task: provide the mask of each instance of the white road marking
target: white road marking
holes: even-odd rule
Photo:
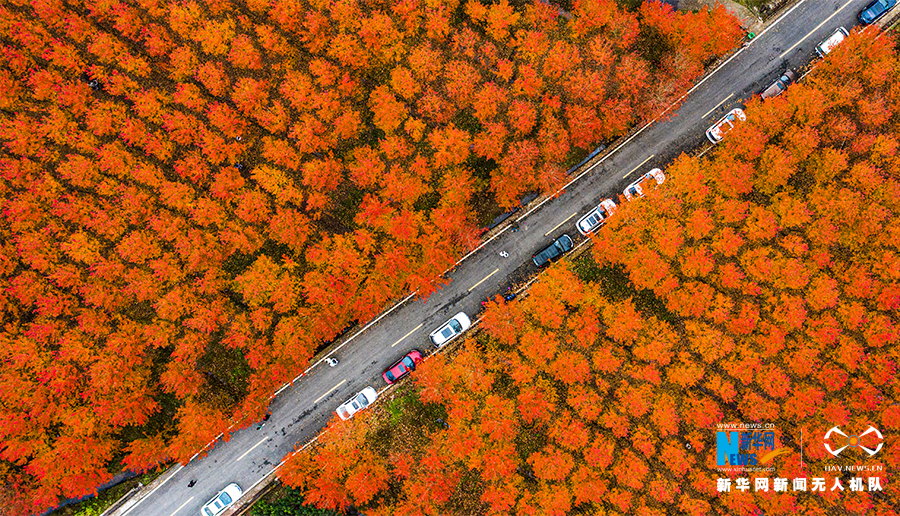
[[[477,287],[482,283],[499,271],[499,268],[496,269],[481,280],[468,289],[468,292],[470,292]]]
[[[237,459],[236,459],[235,463],[240,461],[248,454],[257,447],[269,439],[268,435],[267,437],[265,437],[255,445],[249,449]]]
[[[717,109],[724,103],[734,95],[734,92],[730,94],[720,102],[701,117],[701,119],[704,119],[710,114]]]
[[[347,381],[347,379],[343,380],[317,399],[314,403],[314,405],[316,404],[331,393],[337,389]]]
[[[390,346],[393,347],[395,346],[405,339],[414,332],[421,328],[422,327],[424,323],[420,323],[418,326],[409,332],[394,343]]]
[[[174,516],[177,513],[183,508],[190,502],[192,501],[194,497],[193,496],[186,501],[177,509],[172,513],[171,512],[170,516]]]
[[[149,493],[137,501],[134,505],[124,511],[123,516],[128,514],[132,510],[149,497],[166,483],[178,473],[184,467],[179,463],[171,474],[158,485]]]
[[[808,33],[801,39],[780,55],[778,59],[782,59],[786,55],[803,42],[811,35],[819,29],[825,24],[829,21],[851,3],[855,0],[849,0],[844,4],[830,16],[823,21]]]
[[[626,178],[649,161],[651,159],[656,155],[651,155],[647,158],[637,166],[635,167],[624,176],[623,175],[623,179]]]
[[[552,233],[557,229],[568,221],[576,215],[577,215],[577,211],[571,215],[561,222],[551,230],[544,234],[545,237]]]

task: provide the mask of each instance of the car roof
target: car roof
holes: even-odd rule
[[[829,53],[833,48],[844,40],[847,34],[846,30],[842,27],[838,27],[826,40],[819,44],[819,48],[825,53]]]
[[[552,258],[562,253],[557,250],[556,245],[557,239],[552,242],[547,246],[533,256],[533,260],[535,264],[540,266],[547,262]]]

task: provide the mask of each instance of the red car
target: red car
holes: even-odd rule
[[[393,365],[383,373],[383,378],[387,384],[391,384],[415,370],[416,365],[424,359],[418,350],[413,350]]]

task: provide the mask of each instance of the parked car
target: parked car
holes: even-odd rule
[[[439,347],[441,347],[451,340],[457,337],[471,326],[471,320],[464,312],[460,312],[430,334],[430,338],[433,343]]]
[[[231,483],[210,500],[202,507],[200,512],[201,516],[215,516],[221,513],[228,507],[232,505],[242,494],[242,488],[236,483]]]
[[[711,142],[715,144],[721,141],[726,133],[732,129],[737,121],[741,121],[742,122],[746,120],[746,116],[743,110],[739,108],[735,108],[728,113],[706,131],[706,136]]]
[[[373,387],[368,386],[354,396],[346,402],[338,407],[336,411],[339,417],[343,420],[348,420],[356,413],[372,404],[377,398],[377,393]]]
[[[657,168],[656,167],[643,175],[625,189],[623,193],[627,200],[630,201],[644,196],[645,193],[642,185],[647,184],[651,179],[655,181],[658,186],[665,181],[665,176],[661,169]]]
[[[537,267],[541,267],[561,257],[566,252],[570,250],[574,247],[574,243],[572,240],[567,234],[563,234],[550,245],[534,255],[533,256],[533,262]]]
[[[576,226],[578,230],[582,235],[586,235],[602,226],[611,214],[616,210],[617,206],[612,199],[604,199],[600,204],[579,220]]]
[[[408,374],[416,368],[416,364],[420,363],[423,359],[422,354],[417,350],[413,350],[394,364],[383,373],[383,378],[387,384],[391,384]]]
[[[796,73],[792,70],[788,69],[773,83],[762,92],[760,96],[763,100],[777,96],[784,92],[790,84],[796,80]]]
[[[838,27],[830,36],[815,47],[816,53],[821,57],[823,57],[829,53],[846,38],[850,35],[844,27]]]
[[[863,25],[868,25],[873,23],[887,13],[892,8],[896,5],[897,0],[874,0],[867,5],[858,15],[859,22]]]

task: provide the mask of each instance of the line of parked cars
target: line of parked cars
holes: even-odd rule
[[[618,205],[612,200],[608,198],[604,200],[577,221],[576,228],[582,235],[586,236],[603,226],[616,210]],[[532,256],[533,263],[540,268],[558,259],[565,253],[574,248],[574,242],[568,234],[563,234],[546,247]],[[660,168],[654,168],[641,176],[631,184],[627,186],[623,193],[626,200],[631,201],[643,197],[645,193],[645,188],[654,183],[656,187],[665,181],[665,175]]]
[[[706,136],[714,144],[720,142],[726,133],[731,130],[738,121],[742,122],[747,119],[741,108],[735,108],[728,113],[707,130]],[[897,0],[874,0],[858,13],[858,22],[864,26],[872,24],[882,17],[897,4]],[[764,100],[778,96],[785,91],[790,84],[797,80],[797,76],[795,70],[787,69],[772,83],[760,93],[760,97]],[[842,26],[836,28],[830,35],[815,47],[815,52],[821,59],[828,54],[849,36],[848,31]]]
[[[612,199],[606,198],[577,222],[576,228],[584,237],[603,226],[618,208]],[[459,312],[429,335],[431,342],[439,349],[471,327],[471,319],[463,312]],[[244,493],[238,483],[230,483],[200,508],[201,516],[218,516]],[[342,420],[350,419],[355,414],[373,404],[379,395],[372,386],[367,386],[337,408],[336,412]],[[382,377],[387,384],[392,384],[411,373],[423,359],[422,353],[414,349],[405,355],[383,372]],[[548,246],[533,255],[532,260],[537,267],[542,267],[556,260],[574,247],[574,242],[567,234],[563,234]],[[625,188],[623,194],[628,202],[645,196],[645,188],[653,183],[657,186],[663,184],[666,178],[661,168],[653,168]],[[730,111],[706,131],[707,138],[714,144],[723,140],[726,133],[735,127],[736,122],[747,120],[743,109],[735,108]],[[897,4],[897,0],[873,0],[857,16],[861,25],[873,24]],[[798,78],[793,70],[788,69],[760,94],[763,100],[780,95]],[[821,58],[827,55],[850,34],[844,27],[839,27],[814,49]]]
[[[742,108],[734,108],[726,114],[713,125],[707,129],[706,134],[707,138],[711,143],[716,144],[723,140],[726,133],[733,129],[737,122],[746,121],[746,116]],[[776,97],[785,91],[789,85],[797,80],[797,75],[795,71],[788,68],[772,83],[760,93],[761,100],[765,100]],[[849,34],[844,27],[839,27],[831,34],[814,48],[819,57],[824,57],[843,41]],[[896,0],[876,0],[860,14],[860,20],[863,24],[863,13],[870,12],[864,18],[874,20],[883,15],[886,11],[880,11],[880,15],[871,14],[870,8],[882,6],[882,3],[890,3],[892,7]]]
[[[576,228],[585,237],[603,226],[616,210],[617,206],[613,200],[606,198],[577,221]],[[429,334],[430,341],[439,349],[471,327],[471,320],[465,312],[460,312]],[[533,262],[539,269],[557,260],[574,247],[574,242],[568,234],[563,234],[531,257]],[[706,136],[714,145],[723,140],[726,134],[735,127],[736,123],[746,121],[746,116],[742,108],[733,108],[706,131]],[[650,185],[659,186],[667,179],[661,169],[654,167],[625,188],[623,195],[628,202],[645,196],[645,189]],[[424,358],[420,351],[412,350],[386,370],[382,376],[386,383],[391,384],[411,373]],[[373,387],[367,387],[343,404],[336,411],[341,419],[349,419],[356,413],[371,405],[377,399],[377,393]],[[859,20],[862,25],[872,24],[896,4],[897,0],[873,0],[859,15]],[[797,79],[796,71],[788,69],[760,93],[763,100],[780,95]],[[839,27],[814,49],[823,58],[849,35],[845,28]],[[220,495],[229,496],[224,490]],[[203,516],[216,516],[212,513]]]
[[[864,26],[871,25],[888,13],[897,4],[897,0],[873,0],[862,10],[858,14],[857,18],[860,24]],[[829,53],[845,39],[850,35],[844,27],[837,27],[828,38],[827,38],[814,48],[819,57],[823,58]]]
[[[465,312],[459,312],[438,328],[430,333],[429,337],[432,343],[439,349],[460,335],[472,326],[471,320]],[[424,358],[420,351],[414,349],[405,355],[383,372],[382,377],[387,384],[392,384],[411,373]],[[373,387],[368,386],[338,407],[335,411],[342,420],[350,419],[358,412],[370,406],[377,398],[377,392]]]
[[[577,221],[576,228],[584,237],[602,227],[618,208],[612,199],[606,198]],[[460,335],[471,326],[471,321],[467,314],[461,311],[428,335],[433,344],[439,348]],[[574,242],[568,234],[563,234],[547,246],[533,255],[532,260],[536,267],[543,267],[557,260],[574,247]],[[716,144],[723,140],[726,134],[735,127],[736,123],[746,121],[746,113],[740,108],[733,108],[708,129],[705,134],[711,143]],[[412,372],[423,359],[421,352],[413,350],[384,371],[382,376],[386,383],[391,384]],[[666,178],[661,168],[653,168],[625,188],[623,195],[629,201],[644,197],[647,185],[662,185]],[[367,387],[336,409],[342,419],[349,419],[357,412],[371,405],[377,397],[377,393],[373,387]],[[859,20],[862,25],[872,24],[896,4],[897,0],[873,0],[859,15]],[[798,78],[795,71],[788,69],[759,94],[763,100],[780,95]],[[814,49],[823,58],[849,35],[845,28],[839,27]]]
[[[603,226],[616,210],[617,206],[613,200],[606,198],[577,221],[576,228],[585,237]],[[439,349],[471,327],[471,319],[463,312],[459,312],[442,325],[430,333],[429,339]],[[557,260],[574,247],[574,242],[568,234],[563,234],[531,257],[533,262],[539,269]],[[391,384],[411,373],[424,358],[419,350],[412,350],[383,372],[382,377],[387,384]],[[625,188],[623,195],[628,202],[645,196],[645,189],[650,185],[659,186],[667,179],[661,169],[654,167]],[[714,144],[719,143],[738,122],[746,121],[746,116],[742,108],[733,108],[706,131],[707,138]],[[367,387],[338,407],[336,413],[344,420],[351,418],[357,412],[371,405],[377,399],[377,393],[373,387]],[[859,15],[859,20],[862,25],[872,24],[896,4],[897,0],[873,0]],[[781,95],[797,78],[796,73],[789,68],[761,93],[762,100]],[[833,33],[816,47],[816,52],[823,57],[830,52],[849,35],[845,28],[839,26]]]

